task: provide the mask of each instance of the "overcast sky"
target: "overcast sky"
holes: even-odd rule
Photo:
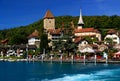
[[[80,9],[82,9],[82,14],[83,16],[98,15],[108,15],[106,16],[116,15],[120,16],[120,0],[0,0],[0,30],[3,29],[13,28],[16,27],[28,25],[39,20],[43,18],[47,9],[51,10],[54,16],[70,15],[73,16],[79,16]]]

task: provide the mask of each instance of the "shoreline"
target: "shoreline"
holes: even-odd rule
[[[106,61],[95,61],[97,62],[93,61],[87,61],[83,62],[85,61],[78,61],[80,60],[75,61],[77,60],[71,61],[72,60],[66,61],[52,60],[54,61],[46,60],[43,61],[41,60],[35,62],[44,62],[42,63],[46,62],[51,63],[57,63],[55,62],[60,63],[97,63],[95,64],[99,63],[103,63],[107,64],[112,63],[120,63],[120,61],[111,61],[111,60],[106,63]]]
[[[43,62],[54,63],[85,63],[83,64],[88,63],[96,63],[94,64],[101,63],[107,63],[105,64],[114,63],[120,63],[120,60],[109,60],[106,62],[107,61],[102,59],[100,60],[95,60],[97,61],[93,60],[89,60],[87,59],[84,61],[83,59],[77,60],[76,59],[72,60],[71,59],[65,60],[55,59],[57,60],[43,59],[44,60],[38,59],[0,59],[0,62],[41,62],[45,63]]]

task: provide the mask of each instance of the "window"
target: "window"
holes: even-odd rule
[[[117,37],[112,38],[115,39],[117,39]]]

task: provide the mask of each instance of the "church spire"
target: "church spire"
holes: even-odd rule
[[[78,24],[78,28],[83,29],[81,28],[85,25],[84,24],[82,17],[82,12],[80,8],[80,14]]]

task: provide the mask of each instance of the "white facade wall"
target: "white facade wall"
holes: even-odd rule
[[[75,36],[90,36],[94,35],[99,39],[97,40],[101,41],[101,34],[100,33],[92,32],[84,32],[82,33],[75,33]]]
[[[36,45],[36,42],[40,42],[40,39],[30,38],[28,41],[28,45]]]
[[[103,39],[110,38],[114,41],[112,42],[116,42],[116,44],[120,44],[120,38],[115,34],[111,34],[113,35],[105,35],[107,36]]]

